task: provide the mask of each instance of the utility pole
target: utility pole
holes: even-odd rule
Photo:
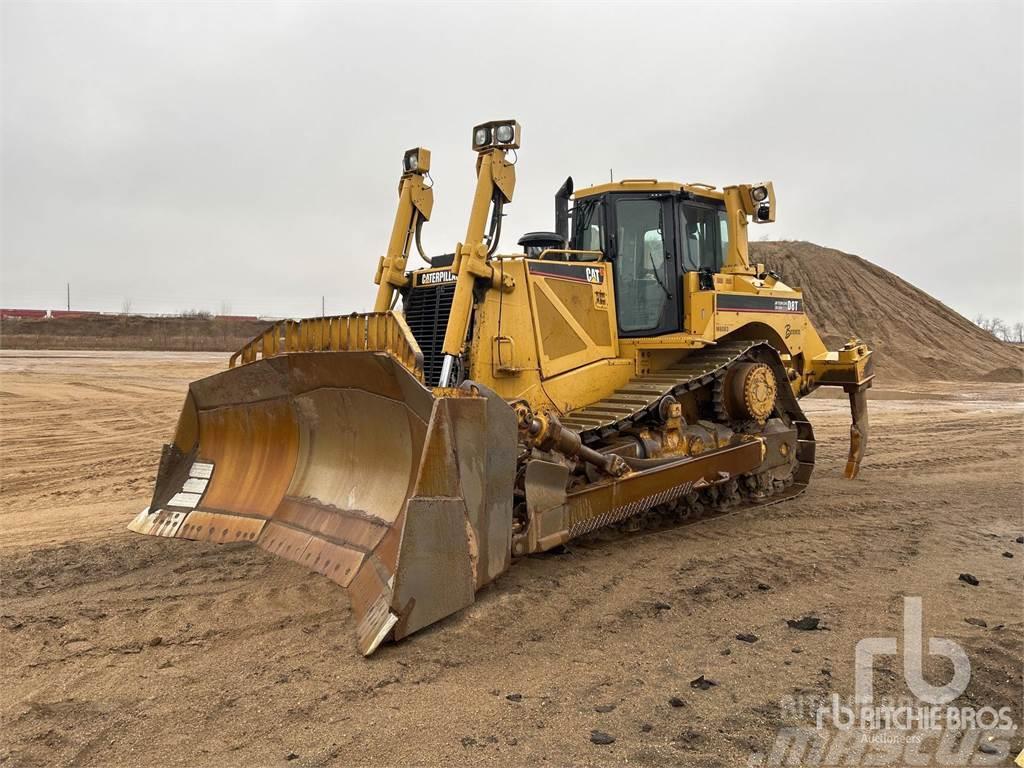
[[[66,286],[67,308],[68,311],[70,311],[70,283],[67,283]]]

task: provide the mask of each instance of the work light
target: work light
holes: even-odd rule
[[[499,120],[486,123],[476,126],[473,130],[473,149],[479,152],[493,148],[506,149],[518,149],[520,145],[520,138],[521,130],[519,124],[513,120]]]
[[[754,201],[758,203],[765,201],[768,196],[768,189],[764,186],[757,186],[752,189],[751,194]]]
[[[512,143],[515,136],[514,126],[510,124],[503,124],[498,126],[497,127],[495,133],[497,143],[502,144]]]
[[[408,150],[404,155],[403,160],[403,173],[408,174],[424,174],[429,171],[430,157],[430,151],[424,148],[421,147]]]
[[[491,141],[490,134],[491,134],[490,127],[486,125],[474,128],[473,139],[473,143],[474,149],[483,149],[490,145]]]

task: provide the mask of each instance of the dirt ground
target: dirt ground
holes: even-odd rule
[[[7,349],[46,350],[98,350],[235,351],[268,328],[271,321],[251,318],[197,314],[181,316],[151,317],[136,315],[110,315],[84,314],[43,319],[27,318],[5,318],[0,321],[0,347]]]
[[[779,703],[791,696],[853,693],[854,645],[864,637],[901,635],[903,594],[923,597],[925,636],[948,637],[966,648],[972,675],[961,705],[1010,707],[1020,724],[1024,646],[1024,524],[1024,387],[1007,384],[893,386],[872,390],[872,437],[863,472],[855,482],[841,479],[849,420],[844,400],[816,397],[803,402],[819,439],[817,468],[808,493],[789,503],[646,534],[596,536],[560,554],[525,559],[480,595],[475,606],[365,660],[357,654],[346,595],[329,581],[254,547],[218,546],[134,535],[124,526],[147,502],[162,442],[170,437],[188,381],[222,368],[222,353],[3,352],[0,356],[0,515],[2,698],[0,705],[0,763],[7,765],[272,765],[537,764],[744,766],[751,751],[766,751],[794,716]],[[905,688],[900,661],[892,657],[875,688],[898,696]],[[820,618],[826,631],[798,631],[785,622],[808,614]],[[610,746],[591,743],[592,729],[615,737]],[[702,674],[718,683],[704,691],[689,684]],[[942,666],[926,669],[940,684],[950,676]],[[978,587],[957,579],[962,572],[978,577]]]

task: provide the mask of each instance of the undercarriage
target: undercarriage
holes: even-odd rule
[[[723,511],[762,506],[789,499],[805,490],[814,467],[814,434],[789,386],[786,369],[777,351],[765,342],[728,342],[690,356],[675,366],[635,378],[609,398],[559,418],[549,414],[534,414],[524,403],[517,403],[521,437],[517,477],[513,540],[514,554],[542,551],[608,525],[630,530],[695,519],[708,511]]]

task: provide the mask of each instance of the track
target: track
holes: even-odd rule
[[[563,425],[579,432],[584,442],[594,447],[626,431],[656,420],[659,403],[666,395],[680,399],[706,389],[716,398],[731,366],[747,361],[765,363],[773,369],[778,383],[778,399],[776,413],[797,430],[798,443],[795,466],[789,476],[779,478],[768,472],[742,476],[719,485],[692,492],[673,501],[637,513],[618,525],[634,530],[638,527],[638,518],[646,518],[649,525],[689,521],[701,516],[709,509],[718,511],[748,509],[778,503],[797,496],[806,489],[814,468],[815,442],[812,428],[792,391],[784,366],[777,352],[765,341],[728,341],[692,354],[678,364],[659,371],[638,376],[607,398],[581,409],[565,414]]]

